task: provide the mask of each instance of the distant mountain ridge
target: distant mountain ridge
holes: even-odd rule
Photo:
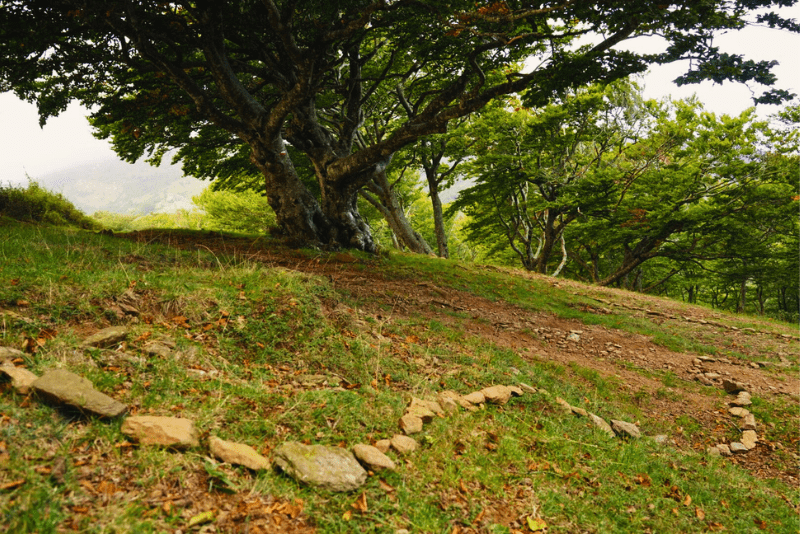
[[[119,160],[105,159],[90,162],[32,178],[42,186],[54,192],[62,194],[84,213],[91,214],[100,211],[125,214],[170,213],[183,209],[193,209],[192,197],[201,193],[211,183],[184,176],[179,166],[165,165],[154,167],[143,161],[132,164]]]

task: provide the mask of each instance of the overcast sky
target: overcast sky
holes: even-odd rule
[[[24,183],[26,173],[33,178],[64,168],[95,160],[116,157],[107,142],[95,139],[85,118],[86,111],[75,103],[58,117],[50,119],[44,127],[40,129],[35,106],[21,101],[10,93],[0,94],[0,183]],[[800,94],[800,35],[765,28],[749,27],[742,31],[717,36],[716,43],[724,52],[741,53],[754,60],[776,60],[780,63],[774,70],[778,77],[777,87]],[[738,114],[752,105],[752,94],[746,86],[732,83],[717,85],[707,82],[702,84],[677,87],[671,81],[687,70],[687,62],[681,62],[655,68],[643,80],[646,98],[686,98],[696,93],[707,109],[719,114]],[[644,51],[658,51],[658,39],[639,39],[629,46]],[[782,14],[800,20],[800,6],[782,10]],[[763,117],[776,112],[776,106],[758,106],[758,114]],[[761,87],[754,86],[756,93],[761,93]]]

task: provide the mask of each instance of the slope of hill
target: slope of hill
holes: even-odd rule
[[[723,314],[697,306],[520,272],[395,253],[386,256],[290,250],[270,238],[250,239],[188,231],[154,231],[112,236],[5,222],[0,247],[0,312],[3,326],[0,353],[37,376],[53,368],[67,368],[126,406],[129,416],[165,416],[195,423],[200,440],[183,446],[151,446],[118,423],[67,410],[60,400],[49,405],[6,384],[0,397],[0,509],[0,526],[12,532],[105,531],[328,532],[563,533],[586,532],[796,532],[798,528],[798,339],[795,327],[760,318]],[[270,461],[282,457],[285,443],[315,444],[351,451],[356,444],[388,445],[393,470],[371,465],[358,489],[340,493],[294,481],[283,468],[251,469],[221,461],[215,437],[250,446]],[[125,327],[123,334],[102,348],[87,346],[83,340],[109,326]],[[401,449],[398,434],[412,438],[417,450]],[[510,386],[515,398],[499,398],[496,385]]]
[[[99,160],[35,178],[38,183],[49,189],[62,194],[84,213],[90,214],[100,211],[125,214],[169,213],[184,209],[192,210],[192,206],[191,197],[198,194],[209,184],[191,177],[184,177],[179,167],[165,164],[159,167],[154,167],[143,161],[131,164],[118,160]]]

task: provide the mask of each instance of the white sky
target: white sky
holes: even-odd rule
[[[95,160],[116,158],[108,142],[95,139],[85,118],[86,111],[77,104],[72,105],[58,117],[50,119],[40,130],[35,106],[22,101],[10,93],[0,94],[0,184],[13,183],[25,183],[27,174],[34,178],[68,167]],[[731,53],[741,53],[752,60],[777,60],[780,64],[773,69],[778,77],[777,86],[800,95],[800,35],[766,28],[749,27],[742,31],[719,36],[715,42],[722,50]],[[643,79],[646,98],[662,98],[670,95],[676,99],[688,97],[696,93],[707,109],[718,114],[738,114],[752,105],[750,90],[745,85],[730,83],[715,85],[707,81],[702,84],[677,87],[671,81],[688,69],[685,61],[656,68]],[[639,39],[631,46],[643,51],[659,46],[656,39]],[[782,15],[800,20],[800,5],[781,10]],[[758,106],[758,115],[764,117],[777,111],[776,106]],[[760,94],[762,88],[754,86],[756,93]]]

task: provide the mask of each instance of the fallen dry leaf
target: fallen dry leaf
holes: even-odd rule
[[[353,508],[357,511],[364,513],[368,511],[367,501],[365,492],[362,493],[351,506]]]
[[[23,485],[26,481],[25,479],[21,479],[14,481],[0,485],[0,491],[8,490],[12,490],[17,488]]]
[[[696,512],[696,517],[701,521],[705,519],[705,514],[703,510],[701,508],[697,507],[696,506],[695,514]]]

